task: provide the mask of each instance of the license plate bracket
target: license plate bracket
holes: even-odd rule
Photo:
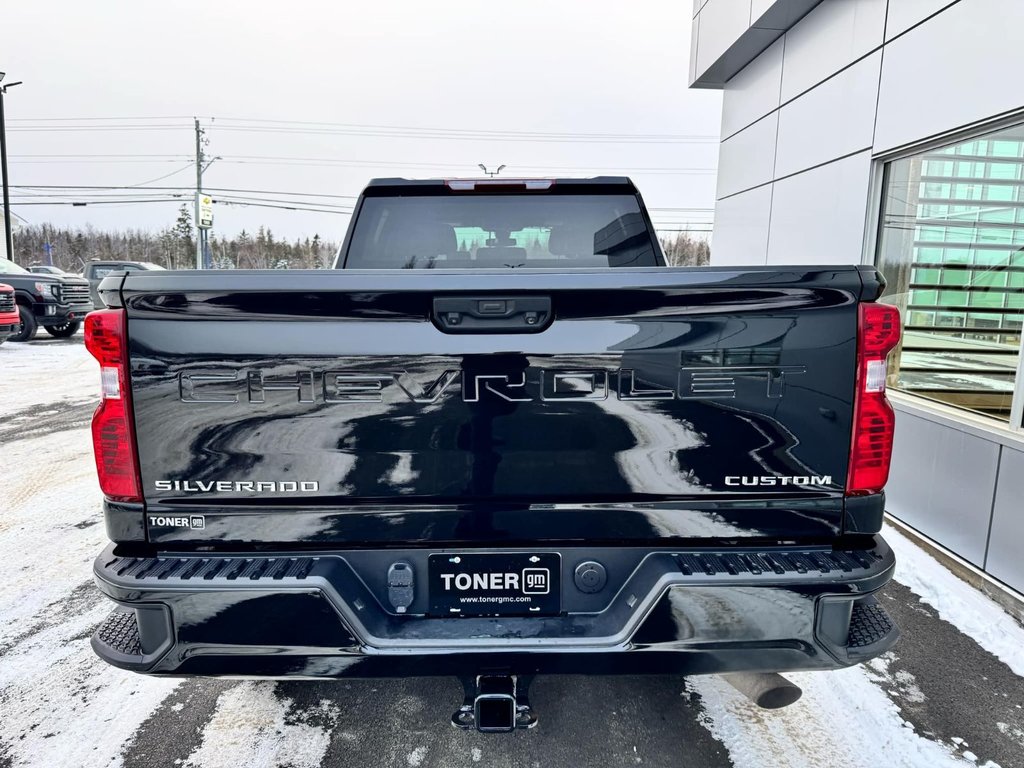
[[[551,616],[560,614],[561,580],[561,557],[558,553],[534,552],[461,553],[431,553],[428,563],[429,614],[435,616],[456,617],[505,616]]]

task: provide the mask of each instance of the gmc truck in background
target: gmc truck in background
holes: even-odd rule
[[[885,396],[886,360],[901,334],[897,310],[877,302],[884,280],[870,267],[667,268],[641,197],[628,178],[538,180],[373,181],[360,197],[334,271],[133,272],[108,277],[99,288],[107,308],[87,316],[86,345],[101,365],[102,397],[92,432],[110,544],[95,561],[95,582],[116,605],[91,641],[97,654],[115,666],[155,675],[354,677],[457,675],[466,689],[451,720],[458,727],[507,732],[537,723],[527,689],[538,674],[721,674],[763,707],[785,706],[800,695],[778,672],[836,669],[866,661],[892,647],[899,633],[875,595],[893,577],[894,555],[880,535],[895,418]]]
[[[16,310],[19,315],[19,323],[9,337],[10,341],[22,342],[34,339],[40,326],[55,338],[69,338],[78,332],[86,315],[94,309],[89,293],[88,282],[78,276],[66,275],[35,274],[5,258],[0,258],[0,281],[11,286],[15,292]]]

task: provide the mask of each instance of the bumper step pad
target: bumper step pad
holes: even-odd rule
[[[818,610],[816,635],[834,657],[847,664],[860,663],[884,653],[895,644],[899,637],[899,630],[875,596],[871,594],[851,600],[845,597],[828,596],[822,599]]]
[[[91,644],[95,652],[109,662],[123,668],[141,670],[149,667],[172,646],[172,630],[169,613],[165,605],[141,604],[136,607],[118,606],[103,622],[92,635]]]
[[[140,661],[143,656],[137,621],[134,611],[128,611],[119,609],[110,614],[96,631],[95,636],[99,641],[108,647],[126,656],[136,656]]]
[[[877,600],[869,601],[863,600],[854,603],[851,617],[847,646],[850,650],[851,654],[858,653],[886,639],[894,628],[894,624],[888,614]]]

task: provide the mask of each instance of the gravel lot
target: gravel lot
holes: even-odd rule
[[[782,712],[761,712],[716,678],[540,678],[531,691],[542,721],[535,731],[490,737],[453,730],[446,722],[462,695],[457,681],[446,679],[350,682],[183,680],[151,679],[108,667],[93,656],[87,638],[110,610],[91,583],[91,561],[105,543],[88,427],[98,388],[98,370],[78,337],[61,342],[41,335],[35,343],[0,345],[0,449],[3,457],[0,490],[0,766],[193,766],[262,768],[272,766],[580,766],[899,767],[978,766],[1024,768],[1024,629],[980,593],[970,588],[893,530],[888,535],[900,558],[898,580],[883,597],[905,634],[895,651],[869,665],[836,673],[792,675],[805,691],[802,701]]]

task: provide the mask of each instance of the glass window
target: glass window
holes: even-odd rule
[[[658,266],[655,243],[635,195],[595,194],[524,194],[402,196],[365,198],[354,225],[345,268],[435,269],[439,268],[470,269],[624,267]]]
[[[1024,323],[1024,160],[1024,126],[1019,126],[887,163],[877,264],[888,282],[883,300],[901,307],[904,323],[903,342],[893,357],[888,382],[893,388],[1007,421],[1010,415]]]

